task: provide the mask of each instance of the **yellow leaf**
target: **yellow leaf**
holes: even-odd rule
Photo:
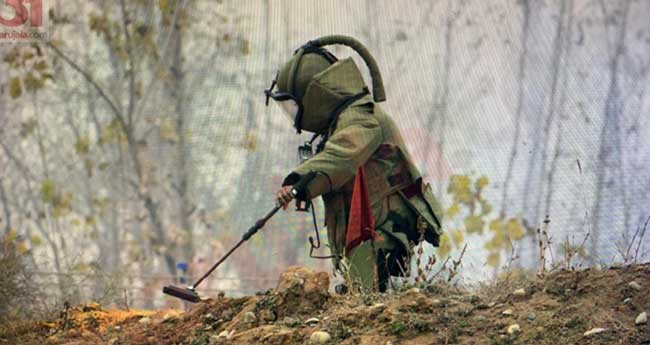
[[[41,193],[42,201],[45,203],[51,203],[53,202],[55,198],[56,188],[54,181],[47,179],[46,179],[42,181],[41,188]]]
[[[499,234],[501,234],[503,231],[503,224],[500,218],[498,218],[490,222],[489,226],[489,230],[492,232]]]
[[[34,54],[30,51],[25,51],[23,54],[23,60],[26,61],[27,61],[33,58],[34,56]]]
[[[487,241],[484,246],[488,251],[495,251],[500,250],[500,249],[495,240],[495,237],[493,237],[493,238]]]
[[[13,229],[11,230],[10,230],[8,234],[7,234],[5,238],[5,242],[10,243],[14,241],[18,236],[17,231]]]
[[[39,77],[35,74],[32,72],[28,72],[24,79],[25,88],[30,91],[34,91],[42,88],[45,84],[45,78]]]
[[[159,0],[159,7],[161,11],[161,12],[166,13],[169,9],[169,4],[168,0]]]
[[[31,239],[31,243],[33,247],[39,246],[42,242],[42,241],[39,235],[34,234],[36,235],[32,235]]]
[[[512,218],[510,218],[506,226],[508,234],[510,238],[515,240],[519,240],[524,237],[524,233],[523,229],[521,225],[516,219]]]
[[[67,215],[71,210],[71,206],[73,198],[72,193],[67,192],[61,194],[54,198],[53,206],[53,216],[57,218],[63,216]]]
[[[257,146],[257,138],[254,132],[251,131],[247,133],[246,138],[244,144],[244,146],[247,150],[252,151],[256,150]]]
[[[437,251],[438,253],[439,258],[443,259],[450,255],[451,249],[451,242],[447,233],[444,233],[440,238],[439,246]]]
[[[472,201],[473,197],[470,186],[471,186],[471,181],[469,176],[463,175],[455,175],[451,177],[449,186],[448,187],[448,193],[453,194],[454,198],[454,202],[469,204]]]
[[[485,216],[485,215],[489,214],[492,210],[492,208],[490,204],[484,199],[480,199],[481,209],[481,215]]]
[[[248,40],[244,40],[242,43],[242,45],[241,50],[243,55],[250,55],[251,51],[251,45],[249,41]]]
[[[77,154],[81,155],[86,154],[89,152],[90,146],[90,140],[87,136],[85,137],[81,137],[75,144],[75,150]]]
[[[453,203],[449,208],[446,213],[449,218],[452,218],[456,216],[460,210],[459,204],[457,203]]]
[[[73,266],[72,269],[73,271],[81,273],[84,273],[90,270],[91,267],[88,264],[81,262]]]
[[[454,244],[457,248],[459,247],[463,244],[464,240],[464,235],[462,231],[463,230],[457,229],[452,232],[452,237]]]
[[[489,180],[486,176],[482,176],[482,177],[477,180],[476,179],[475,186],[477,190],[479,190],[483,189],[485,187],[489,184]]]
[[[40,61],[35,64],[34,65],[34,69],[40,71],[44,71],[48,66],[46,62],[44,61]]]
[[[485,248],[489,250],[500,250],[504,248],[509,246],[509,242],[502,231],[498,232],[495,232],[493,237],[485,244]]]
[[[10,96],[14,99],[19,98],[22,94],[22,85],[21,81],[19,77],[15,77],[11,79],[9,89]]]
[[[98,144],[114,142],[119,142],[126,141],[126,135],[122,128],[121,123],[120,125],[119,121],[114,120],[107,125],[101,128],[100,139],[99,137]]]
[[[17,246],[16,250],[19,255],[23,255],[28,252],[28,249],[25,243],[24,242],[20,242]]]
[[[161,121],[160,128],[160,135],[161,139],[166,140],[170,142],[176,143],[179,139],[175,126],[173,122],[170,118],[166,118]]]
[[[500,263],[500,255],[498,252],[494,252],[489,254],[487,260],[487,264],[492,267],[498,267]]]
[[[482,233],[484,225],[484,223],[480,216],[473,215],[469,215],[465,220],[465,226],[467,233],[471,234],[476,233]]]
[[[59,48],[63,46],[63,40],[55,39],[51,40],[48,42],[53,46]]]
[[[450,182],[448,188],[448,193],[454,194],[461,190],[468,189],[469,189],[470,182],[470,178],[466,175],[454,175],[450,178]]]

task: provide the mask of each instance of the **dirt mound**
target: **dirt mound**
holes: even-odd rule
[[[326,273],[316,273],[304,268],[294,267],[283,273],[277,288],[257,296],[211,299],[196,305],[192,311],[184,313],[169,311],[150,312],[105,310],[94,304],[69,310],[67,319],[60,318],[48,323],[14,323],[0,328],[0,344],[176,344],[302,344],[311,342],[337,344],[404,344],[650,344],[650,325],[639,317],[643,312],[650,312],[650,265],[601,270],[567,271],[555,273],[542,280],[528,278],[519,273],[510,273],[493,285],[468,293],[446,286],[434,285],[386,294],[355,296],[338,296],[327,293],[329,281]]]

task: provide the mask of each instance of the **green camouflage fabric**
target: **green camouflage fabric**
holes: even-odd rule
[[[330,249],[332,253],[344,258],[343,263],[338,259],[334,260],[335,267],[346,272],[366,290],[373,288],[375,254],[390,253],[400,248],[408,256],[411,252],[412,243],[420,238],[416,224],[418,216],[426,222],[426,240],[436,245],[441,231],[440,225],[441,207],[433,195],[430,186],[422,183],[421,174],[413,163],[398,128],[393,120],[367,95],[354,102],[341,113],[335,123],[330,122],[332,111],[347,98],[363,91],[366,86],[361,74],[353,60],[349,58],[337,62],[314,76],[307,86],[302,99],[304,110],[303,128],[312,132],[327,131],[329,137],[323,150],[295,169],[287,178],[295,180],[311,171],[317,172],[316,176],[307,186],[307,199],[322,196],[325,207],[325,221]],[[376,227],[381,239],[374,241],[374,250],[369,240],[344,254],[346,228],[354,179],[357,169],[362,164],[364,168]],[[421,188],[421,195],[407,197],[402,189],[415,183]],[[406,180],[394,182],[390,178],[396,176],[407,176]],[[396,231],[395,219],[402,219],[401,229]],[[404,271],[408,271],[408,261],[402,263]],[[322,124],[330,124],[329,128]]]

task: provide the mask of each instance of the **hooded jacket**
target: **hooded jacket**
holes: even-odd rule
[[[354,178],[358,167],[363,165],[375,222],[378,229],[385,223],[389,212],[388,196],[397,192],[413,212],[422,217],[428,225],[426,240],[437,246],[441,232],[440,221],[441,209],[428,184],[423,184],[421,174],[413,163],[396,124],[373,100],[371,96],[367,94],[348,105],[335,118],[331,117],[345,100],[364,91],[366,86],[359,70],[352,59],[348,58],[337,62],[315,76],[308,85],[302,98],[304,109],[303,128],[310,131],[326,134],[328,138],[323,150],[296,168],[285,180],[284,185],[291,185],[313,170],[317,175],[308,183],[305,198],[311,199],[322,195],[325,207],[325,222],[331,252],[341,258],[345,244],[345,234]]]

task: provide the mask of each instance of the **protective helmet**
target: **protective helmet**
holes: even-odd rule
[[[381,75],[374,59],[363,45],[352,37],[335,35],[322,37],[316,40],[310,41],[294,52],[294,56],[279,70],[269,89],[265,90],[267,107],[271,98],[275,100],[293,122],[298,134],[303,129],[315,132],[322,129],[322,121],[315,121],[309,118],[310,114],[305,114],[305,105],[302,100],[310,85],[315,81],[316,77],[325,73],[339,60],[322,46],[337,44],[346,45],[357,51],[368,65],[373,83],[373,93],[376,102],[385,101],[385,95]],[[272,90],[277,84],[277,91]],[[359,75],[357,79],[363,80]],[[353,72],[348,69],[347,73]],[[358,76],[351,76],[353,79]]]

